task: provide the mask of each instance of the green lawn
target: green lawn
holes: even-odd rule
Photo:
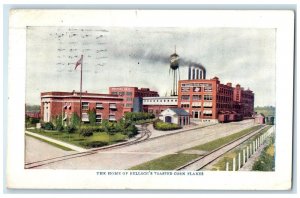
[[[255,131],[263,127],[263,125],[258,125],[260,126],[255,126],[241,131],[225,137],[220,138],[210,142],[208,142],[204,144],[194,147],[190,148],[185,150],[198,150],[207,151],[211,151],[220,147],[232,141],[241,137],[242,136]]]
[[[93,147],[89,144],[95,142],[103,142],[102,146],[108,145],[124,141],[128,138],[127,135],[121,134],[122,133],[117,133],[113,135],[108,135],[107,133],[103,132],[97,132],[93,133],[93,135],[89,137],[84,137],[82,136],[78,133],[72,133],[70,134],[65,132],[51,131],[47,131],[35,129],[26,129],[29,131],[55,139],[63,141],[80,147],[86,148],[90,148]]]
[[[51,142],[48,141],[35,136],[29,135],[31,134],[25,134],[28,136],[32,137],[41,141],[49,144],[56,147],[66,151],[74,151],[71,149],[58,144]]]
[[[167,155],[151,161],[135,166],[129,169],[130,170],[173,170],[187,163],[192,160],[200,156],[196,154],[185,154],[179,153],[181,154],[173,154]]]

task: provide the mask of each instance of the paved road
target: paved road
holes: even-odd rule
[[[25,145],[26,149],[25,154],[25,164],[47,159],[65,155],[76,153],[76,151],[66,151],[58,148],[47,143],[41,141],[37,139],[26,135],[25,140]]]
[[[47,141],[52,142],[56,144],[60,145],[75,151],[82,152],[87,151],[87,149],[84,149],[80,147],[58,140],[54,139],[55,138],[46,137],[46,136],[31,132],[27,131],[25,131],[25,134],[28,134],[35,137],[43,139]]]
[[[41,166],[36,168],[71,169],[127,169],[131,167],[162,156],[180,151],[206,142],[238,132],[243,129],[248,128],[254,125],[253,120],[246,120],[241,122],[221,124],[211,126],[204,128],[188,131],[181,133],[155,139],[129,146],[108,151],[100,151],[95,154],[82,157],[74,158],[67,160]],[[34,151],[39,153],[39,150]]]

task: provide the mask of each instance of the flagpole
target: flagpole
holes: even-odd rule
[[[80,74],[81,72],[80,77],[80,125],[81,127],[82,117],[82,74],[83,60],[83,55],[81,55],[81,70]]]

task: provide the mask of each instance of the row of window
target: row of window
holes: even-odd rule
[[[193,95],[192,98],[193,101],[200,101],[202,99],[202,95]],[[212,95],[204,95],[203,98],[205,100],[211,101],[213,99]],[[181,100],[190,100],[190,95],[182,95],[181,98]]]
[[[224,93],[226,95],[233,95],[233,90],[227,89],[220,87],[219,89],[219,93]]]
[[[242,98],[250,99],[254,99],[254,97],[255,96],[251,95],[242,94]]]
[[[192,111],[192,117],[195,118],[200,118],[201,115],[201,111]],[[208,116],[212,116],[212,112],[208,111],[204,111],[203,114],[203,116],[210,117]]]
[[[89,108],[89,102],[82,102],[82,109],[84,110],[88,110]],[[117,109],[116,103],[109,103],[109,108],[112,109]],[[104,107],[103,108],[103,103],[96,103],[96,109],[103,109]]]
[[[157,115],[163,111],[164,111],[164,109],[158,110],[149,109],[148,112],[149,113],[153,113]]]
[[[82,113],[82,121],[87,122],[89,122],[89,118],[87,113]],[[102,121],[102,115],[100,114],[96,114],[96,121],[97,123],[101,123]],[[116,121],[116,119],[115,115],[109,115],[109,121]]]
[[[217,103],[217,108],[228,108],[233,109],[231,108],[236,109],[240,109],[241,107],[241,105],[227,104]]]
[[[193,92],[203,92],[201,91],[208,92],[212,92],[212,87],[210,86],[206,86],[208,87],[193,87]],[[191,89],[191,87],[181,87],[181,92],[189,92]]]
[[[175,100],[171,99],[153,99],[155,100],[150,99],[146,99],[143,101],[148,102],[177,102],[177,99],[173,99]]]
[[[132,92],[112,92],[112,95],[117,95],[122,96],[127,95],[128,96],[132,96]]]
[[[214,107],[210,104],[206,104],[208,105],[204,104],[203,107],[206,108],[211,109]],[[192,108],[201,108],[201,104],[192,104]],[[181,108],[189,108],[190,106],[190,104],[181,104]]]
[[[229,102],[232,101],[232,97],[220,96],[219,94],[217,97],[218,102],[219,101]]]

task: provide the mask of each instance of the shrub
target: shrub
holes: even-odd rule
[[[138,130],[136,126],[132,124],[130,125],[126,128],[124,133],[130,138],[138,134]]]
[[[88,137],[93,135],[93,131],[92,127],[84,126],[82,127],[81,127],[79,131],[80,135],[82,135],[84,137]]]
[[[107,142],[99,141],[91,141],[93,142],[88,142],[86,143],[86,147],[93,148],[94,148],[105,146],[109,144]]]
[[[75,133],[76,129],[77,128],[73,125],[70,125],[66,126],[65,130],[69,133]]]
[[[104,127],[98,125],[92,126],[94,125],[85,125],[80,128],[86,128],[92,131],[93,132],[104,132]]]
[[[56,126],[56,130],[59,131],[63,131],[64,129],[64,127],[60,124]]]
[[[167,131],[172,130],[176,130],[181,128],[182,127],[176,124],[170,123],[168,123],[158,120],[157,120],[153,122],[153,127],[157,130]]]
[[[150,113],[142,112],[129,112],[125,113],[125,120],[128,121],[132,121],[130,122],[141,120],[145,120],[155,118],[155,115]]]
[[[148,119],[144,120],[139,120],[134,122],[135,124],[140,125],[153,122],[155,120],[153,119]]]
[[[81,127],[79,131],[80,134],[84,136],[89,136],[93,135],[94,132],[103,132],[105,131],[105,127],[101,126],[94,125],[96,126],[90,125],[85,125],[81,126]]]
[[[108,133],[113,133],[117,130],[116,128],[116,124],[112,122],[110,122],[107,120],[103,120],[101,126],[103,127],[103,131],[107,132]]]
[[[79,133],[81,134],[79,135],[82,135],[84,137],[89,137],[93,135],[93,132],[91,131],[83,131]]]
[[[105,132],[105,130],[103,126],[101,125],[99,125],[94,128],[96,128],[95,132]]]
[[[97,141],[86,142],[88,141],[83,141],[78,143],[80,144],[80,145],[86,148],[95,148],[105,146],[109,144],[107,142]]]
[[[274,156],[270,155],[267,151],[272,145],[271,145],[267,147],[262,151],[262,152],[260,157],[259,157],[258,161],[255,162],[252,168],[252,170],[261,171],[273,171],[275,166],[275,160]]]
[[[54,128],[54,126],[52,122],[47,122],[43,124],[42,125],[41,127],[46,130],[53,130]]]

